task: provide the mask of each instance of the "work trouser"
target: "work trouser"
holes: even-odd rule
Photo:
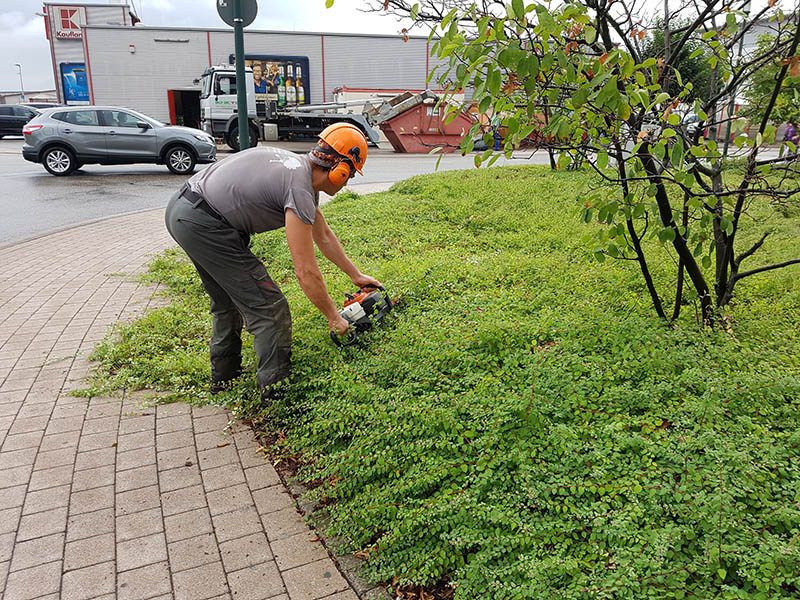
[[[213,318],[213,332],[210,344],[212,380],[219,382],[234,378],[241,373],[241,331],[244,318],[247,329],[254,337],[254,347],[258,359],[257,378],[261,389],[284,379],[290,372],[291,342],[291,316],[286,298],[269,276],[263,264],[249,250],[249,235],[243,234],[218,217],[206,212],[197,206],[197,200],[191,201],[182,195],[183,189],[171,197],[167,207],[165,220],[168,231],[186,252],[194,264],[211,301],[211,311]]]

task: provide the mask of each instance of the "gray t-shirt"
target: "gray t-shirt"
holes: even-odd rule
[[[269,147],[257,147],[242,151],[231,157],[215,163],[192,177],[188,182],[191,189],[205,198],[209,205],[224,217],[235,229],[252,234],[285,227],[285,211],[290,208],[304,223],[313,224],[318,203],[318,194],[312,189],[311,164],[306,155],[298,155],[282,149]]]

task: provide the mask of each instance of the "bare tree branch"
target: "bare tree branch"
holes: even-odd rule
[[[786,267],[795,264],[800,264],[800,258],[787,261],[758,268],[748,271],[736,273],[732,277],[732,281],[737,281],[750,276],[761,273]]]
[[[754,254],[763,244],[768,236],[770,235],[770,232],[765,232],[759,241],[756,243],[748,250],[742,254],[734,260],[734,264],[737,269],[743,260]]]

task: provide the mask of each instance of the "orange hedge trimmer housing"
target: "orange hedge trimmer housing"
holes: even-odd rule
[[[334,343],[339,346],[347,346],[355,343],[360,334],[370,329],[393,309],[393,303],[385,289],[379,286],[364,286],[353,294],[346,294],[346,300],[339,314],[351,324],[345,336],[340,336],[331,330],[330,335]]]

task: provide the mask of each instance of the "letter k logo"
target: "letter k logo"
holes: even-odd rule
[[[61,30],[79,30],[80,28],[79,24],[75,20],[78,13],[77,9],[66,8],[60,9]]]

